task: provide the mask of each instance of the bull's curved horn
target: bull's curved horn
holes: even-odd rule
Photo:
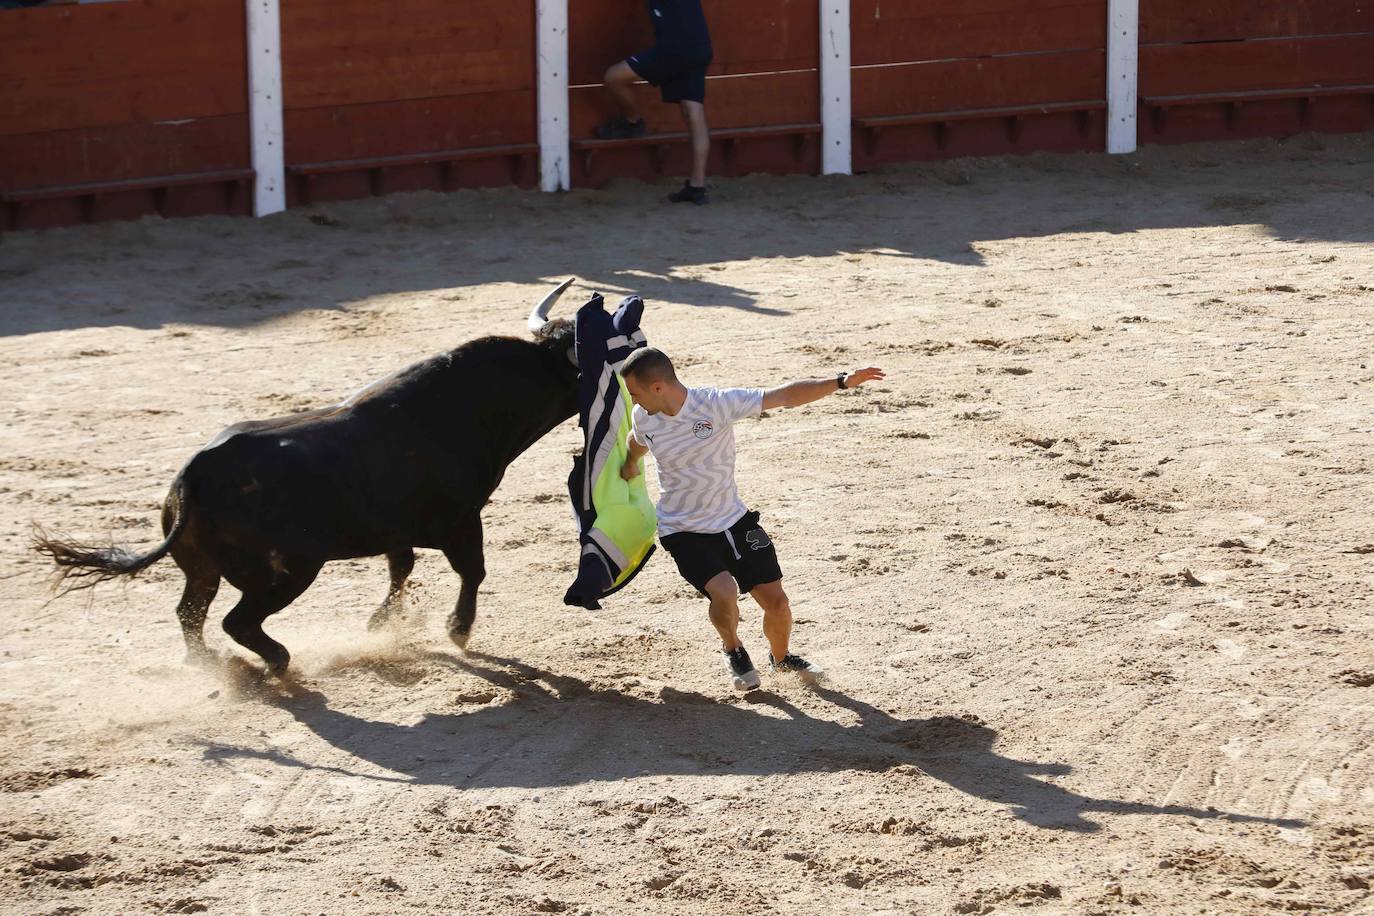
[[[569,278],[551,291],[534,307],[528,319],[528,326],[531,332],[537,332],[543,328],[547,321],[551,309],[561,296],[570,286],[576,278]]]

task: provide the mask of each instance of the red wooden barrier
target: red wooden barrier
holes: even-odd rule
[[[361,0],[284,0],[282,10],[284,117],[289,203],[357,197],[397,190],[442,189],[514,183],[529,186],[536,181],[537,126],[535,104],[534,9],[532,0],[466,0],[460,6],[446,0],[397,0],[384,4]]]
[[[1357,0],[1223,0],[1141,0],[1139,41],[1143,44],[1250,40],[1276,37],[1350,34],[1374,31],[1374,9]]]
[[[1100,0],[851,0],[851,23],[853,74],[854,164],[857,171],[889,161],[1046,150],[1101,149],[1104,143],[1106,4]]]
[[[247,212],[252,204],[243,0],[126,0],[116,3],[45,7],[0,12],[0,192],[4,228],[51,225],[148,213]],[[285,149],[290,203],[416,189],[536,182],[537,146],[534,0],[396,0],[388,5],[354,0],[282,0]],[[1104,140],[1105,0],[851,0],[854,165],[859,170],[887,161],[1037,150],[1101,150]],[[1141,142],[1374,129],[1374,23],[1366,6],[1346,0],[1140,0]],[[708,75],[707,113],[714,133],[711,173],[819,171],[818,0],[703,0],[717,53]],[[631,141],[594,141],[592,129],[615,113],[599,82],[607,66],[653,43],[643,0],[570,0],[570,119],[574,184],[595,185],[617,176],[685,175],[689,158],[678,112],[645,86],[641,91],[652,136]]]
[[[1365,4],[1334,0],[1295,3],[1280,0],[1142,0],[1139,93],[1141,99],[1140,142],[1175,142],[1287,135],[1303,130],[1354,131],[1374,129],[1374,12]]]
[[[252,201],[239,184],[250,163],[244,47],[245,26],[242,0],[129,0],[119,3],[53,6],[0,12],[0,127],[0,190],[5,193],[3,224],[8,228],[60,225],[89,219],[126,218],[154,212],[176,215],[210,212],[248,213]],[[202,174],[204,182],[186,179]]]

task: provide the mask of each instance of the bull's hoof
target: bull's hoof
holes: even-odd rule
[[[466,631],[454,631],[450,632],[450,637],[460,650],[466,651],[471,637],[471,630]]]
[[[188,666],[206,669],[217,667],[219,659],[204,646],[194,649],[188,648],[183,663]]]
[[[270,673],[280,678],[286,675],[290,661],[290,654],[284,651],[280,656],[264,657]]]
[[[392,620],[394,608],[385,605],[371,615],[367,623],[367,629],[370,631],[376,631],[389,624]]]

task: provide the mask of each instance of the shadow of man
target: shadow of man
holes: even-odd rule
[[[858,724],[846,725],[813,717],[778,695],[755,691],[738,704],[662,686],[656,699],[642,698],[498,656],[471,652],[463,657],[432,651],[415,660],[477,676],[509,697],[464,713],[429,713],[413,725],[366,719],[332,708],[323,694],[293,681],[251,680],[243,690],[285,710],[327,744],[351,758],[346,766],[310,762],[279,751],[207,743],[203,755],[213,761],[247,758],[377,780],[468,788],[564,786],[629,779],[644,775],[762,775],[863,770],[932,778],[968,795],[1007,806],[1014,816],[1041,829],[1096,832],[1101,826],[1083,816],[1087,812],[1187,817],[1299,827],[1305,822],[1174,805],[1157,805],[1084,796],[1038,778],[1072,773],[1068,764],[1021,761],[994,752],[997,732],[973,716],[899,719],[863,701],[826,687],[813,689],[817,696],[860,717]],[[357,772],[354,761],[363,761],[388,773]]]

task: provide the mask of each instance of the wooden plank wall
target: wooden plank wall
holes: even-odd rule
[[[1306,104],[1297,93],[1287,98],[1271,97],[1302,88],[1374,85],[1374,6],[1353,0],[1313,0],[1297,3],[1286,0],[1140,0],[1140,141],[1169,143],[1265,136],[1282,136],[1305,130],[1340,132],[1374,129],[1374,93],[1320,97]],[[1259,91],[1272,95],[1243,101],[1205,100],[1160,109],[1160,98],[1252,93]]]
[[[287,167],[326,163],[358,164],[312,178],[311,200],[352,197],[381,191],[536,182],[537,169],[500,151],[449,164],[367,165],[385,157],[530,146],[537,142],[534,0],[397,0],[386,5],[356,0],[282,0]],[[250,168],[243,0],[126,0],[3,11],[0,23],[0,190],[10,192],[238,171]],[[1102,149],[1105,121],[1098,110],[1058,111],[1012,119],[998,110],[1104,100],[1105,0],[851,0],[855,169],[892,161],[1038,150]],[[1374,93],[1350,89],[1374,85],[1374,14],[1356,0],[1140,0],[1141,142],[1168,142],[1374,129]],[[707,118],[717,132],[782,125],[814,125],[818,120],[818,0],[703,0],[716,51],[708,76]],[[570,128],[575,145],[615,113],[599,82],[607,66],[653,44],[644,0],[570,0]],[[4,225],[40,226],[148,213],[247,212],[248,200],[223,184],[139,189],[7,205]],[[819,171],[820,153],[814,131],[715,143],[710,172]],[[688,150],[680,143],[670,148],[632,145],[574,157],[574,184],[595,185],[618,176],[685,175]],[[680,114],[648,86],[639,89],[651,132],[682,132]],[[864,121],[893,115],[925,122],[864,129]],[[303,200],[293,178],[288,200]]]
[[[243,0],[128,0],[117,3],[40,7],[0,12],[0,130],[0,189],[11,191],[249,168],[250,162],[244,46],[245,28]],[[57,225],[81,221],[84,215],[74,200],[25,204],[23,226]],[[110,195],[101,201],[99,216],[131,216],[154,210],[151,191]],[[215,190],[198,203],[195,189],[178,192],[177,212],[224,211],[222,188]],[[235,211],[246,212],[244,200]]]
[[[1105,99],[1106,3],[1102,0],[851,0],[853,113],[856,121],[875,117],[950,112]],[[1058,150],[1101,149],[1105,142],[1105,120],[1096,112],[1086,131],[1082,117],[1069,112],[1027,118],[1014,139],[1001,117],[961,120],[943,129],[933,122],[883,130],[878,140],[859,127],[854,138],[855,167],[860,170],[883,162],[1051,149]]]
[[[819,123],[819,11],[816,0],[752,0],[748,3],[702,0],[715,54],[707,75],[706,115],[712,130]],[[644,0],[570,0],[569,50],[571,135],[574,141],[592,137],[594,128],[618,114],[600,83],[607,67],[653,45],[653,36]],[[598,185],[613,177],[627,176],[651,179],[663,174],[684,176],[690,164],[687,148],[679,144],[658,160],[647,147],[599,152],[591,169],[574,154],[573,184]],[[813,136],[797,156],[797,139],[787,137],[741,141],[732,160],[733,171],[819,172],[819,145]],[[657,89],[642,84],[636,89],[650,132],[677,133],[686,130],[677,106],[663,105]],[[720,175],[725,167],[723,144],[714,144],[709,171]]]
[[[373,159],[407,154],[536,143],[534,0],[465,0],[460,5],[444,0],[395,0],[382,4],[361,0],[282,0],[282,20],[285,149],[287,165]],[[371,194],[367,169],[317,176],[311,191],[311,200],[357,197]],[[460,162],[449,186],[476,186],[511,183],[511,174],[504,156]],[[441,187],[439,167],[389,170],[387,187],[393,191]],[[288,202],[300,202],[300,184],[288,182]],[[534,168],[527,168],[520,182],[528,187],[538,179]]]

